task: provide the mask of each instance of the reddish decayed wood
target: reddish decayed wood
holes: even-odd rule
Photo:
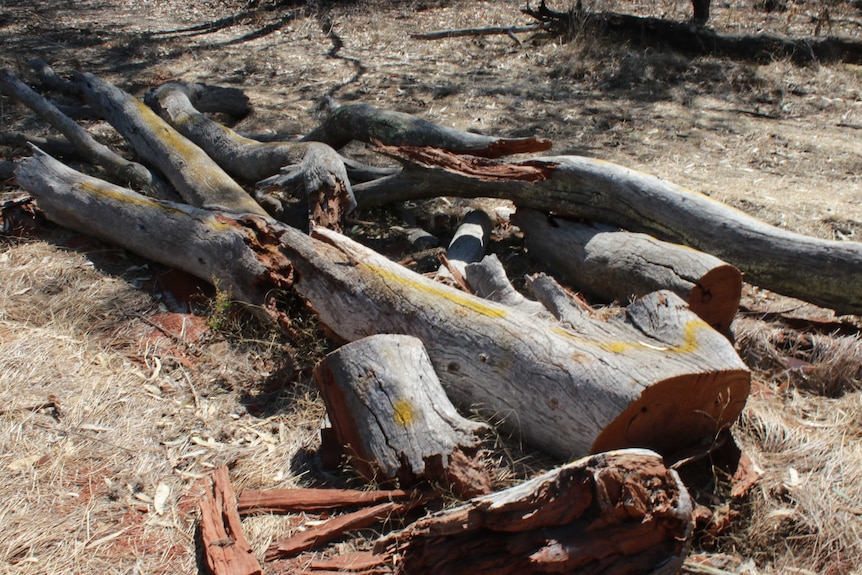
[[[364,505],[408,498],[410,493],[403,490],[388,490],[366,491],[342,489],[287,488],[289,489],[247,490],[240,495],[237,507],[240,515],[247,515],[257,513],[285,513],[311,511],[331,510],[335,508],[354,505]]]
[[[226,467],[220,467],[212,473],[212,485],[207,488],[200,501],[201,517],[201,533],[207,565],[214,575],[260,575],[262,571],[260,566],[243,534],[239,515],[236,508],[236,500]]]
[[[409,509],[410,505],[391,502],[387,502],[333,518],[323,524],[312,527],[274,544],[267,550],[266,559],[271,560],[285,558],[337,539],[349,531],[367,527],[381,520]]]

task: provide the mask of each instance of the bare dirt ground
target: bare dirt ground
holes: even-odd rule
[[[447,126],[509,136],[540,135],[554,140],[553,154],[586,154],[649,172],[735,206],[777,226],[825,238],[858,240],[862,232],[862,67],[842,64],[798,66],[783,60],[762,64],[680,54],[635,44],[615,45],[583,35],[571,42],[540,36],[461,38],[428,42],[411,39],[409,33],[461,27],[526,24],[518,2],[369,2],[293,8],[272,3],[189,0],[0,2],[0,63],[26,78],[28,59],[43,57],[61,74],[75,69],[100,75],[138,96],[167,79],[236,86],[248,93],[255,111],[233,128],[248,133],[304,134],[319,122],[322,95],[408,112]],[[312,319],[302,320],[300,339],[289,342],[233,312],[204,285],[192,313],[174,300],[177,282],[163,268],[45,223],[33,231],[0,239],[0,569],[4,573],[182,573],[196,570],[194,503],[183,497],[190,485],[216,465],[227,464],[238,488],[349,483],[348,475],[324,475],[313,456],[324,411],[310,380],[310,368],[327,348]],[[743,313],[734,327],[742,354],[755,369],[755,389],[735,435],[763,474],[748,497],[730,502],[717,491],[712,497],[717,518],[731,517],[730,528],[700,547],[738,557],[735,570],[750,573],[858,573],[862,551],[862,374],[858,333],[838,337],[795,330]],[[733,0],[714,5],[712,26],[724,32],[862,37],[862,15],[857,3],[788,3],[786,12],[758,11],[751,0]],[[691,9],[687,3],[610,0],[591,7],[684,20]],[[745,303],[750,309],[834,319],[827,313],[749,287]],[[281,518],[259,517],[243,522],[257,554],[297,525]],[[0,97],[0,129],[51,134],[22,107]],[[533,460],[500,448],[500,485],[530,473]],[[91,131],[116,144],[110,128],[97,123]],[[3,190],[4,198],[19,195],[11,179]],[[5,160],[27,152],[5,147]],[[339,543],[340,552],[362,542]]]

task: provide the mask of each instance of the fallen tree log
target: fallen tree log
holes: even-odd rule
[[[624,304],[634,297],[640,297],[661,289],[671,290],[685,300],[693,311],[718,330],[727,333],[737,312],[742,291],[742,275],[736,268],[711,255],[678,245],[663,242],[645,234],[632,233],[601,224],[586,224],[558,218],[551,220],[546,214],[532,210],[519,210],[511,221],[523,231],[530,255],[543,262],[558,276],[577,289],[609,302],[616,301]]]
[[[233,210],[241,213],[266,214],[262,207],[256,202],[201,149],[176,131],[141,102],[129,94],[91,74],[76,73],[77,84],[83,91],[85,98],[132,146],[143,159],[159,169],[167,178],[186,202],[194,206]]]
[[[731,207],[653,176],[600,160],[575,156],[544,157],[517,163],[501,163],[424,148],[384,147],[383,152],[412,161],[398,174],[354,186],[354,191],[362,207],[441,196],[505,198],[522,207],[553,213],[557,215],[600,222],[692,247],[722,259],[743,272],[745,280],[776,292],[801,299],[846,314],[862,314],[862,244],[856,242],[823,240],[776,228]]]
[[[474,457],[481,441],[480,435],[489,429],[487,425],[467,420],[459,415],[447,397],[420,340],[407,335],[379,334],[350,343],[329,354],[314,370],[314,376],[327,407],[327,412],[337,437],[348,453],[353,466],[366,479],[384,483],[397,479],[400,486],[410,486],[422,481],[444,481],[456,492],[467,497],[490,491],[490,478]]]
[[[686,489],[675,472],[666,468],[657,454],[644,450],[621,450],[591,456],[558,468],[512,488],[473,499],[462,505],[421,519],[402,531],[386,536],[376,543],[375,552],[396,557],[396,574],[434,573],[440,575],[500,575],[530,573],[556,573],[617,575],[639,573],[670,575],[677,573],[688,552],[693,531],[692,504]]]
[[[421,339],[440,379],[454,403],[480,408],[521,434],[528,443],[563,458],[616,447],[636,445],[674,451],[731,423],[740,413],[749,392],[749,373],[729,342],[686,308],[686,304],[671,292],[659,292],[634,303],[620,316],[573,331],[424,278],[335,232],[314,229],[313,238],[266,217],[203,210],[149,199],[134,192],[78,173],[39,152],[19,165],[16,174],[19,184],[34,196],[49,219],[212,282],[214,278],[233,291],[233,296],[289,326],[289,318],[277,308],[279,291],[293,288],[308,301],[327,327],[347,342],[379,333],[403,333]]]
[[[130,184],[145,191],[157,198],[176,200],[180,199],[163,180],[138,163],[128,161],[97,141],[85,130],[51,103],[22,82],[7,69],[1,69],[0,74],[0,91],[26,105],[44,120],[57,129],[72,143],[85,160],[103,168],[122,185]]]
[[[516,154],[546,151],[553,145],[549,140],[535,137],[521,138],[501,138],[462,131],[440,126],[409,114],[378,109],[366,104],[351,104],[337,107],[321,125],[303,137],[303,141],[315,141],[325,143],[338,150],[353,140],[370,143],[377,142],[388,145],[427,146],[443,148],[453,152],[493,158]]]

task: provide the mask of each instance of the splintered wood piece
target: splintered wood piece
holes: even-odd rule
[[[397,574],[433,573],[437,575],[513,575],[527,573],[557,573],[618,575],[636,573],[670,575],[677,572],[689,550],[693,527],[691,499],[675,471],[665,468],[660,455],[646,450],[630,449],[593,455],[558,468],[512,488],[472,499],[461,506],[439,512],[419,520],[401,531],[382,537],[375,546],[375,553],[394,557]]]
[[[386,490],[364,491],[345,489],[331,489],[298,488],[290,489],[246,490],[240,495],[237,507],[240,515],[245,515],[269,513],[287,513],[331,510],[340,507],[370,504],[410,498],[411,494],[403,490]]]
[[[212,474],[211,482],[200,500],[201,520],[201,536],[207,564],[214,575],[258,575],[262,573],[261,567],[243,533],[240,519],[236,506],[236,500],[226,467],[219,467]]]
[[[372,552],[352,552],[325,559],[314,559],[309,564],[309,570],[319,571],[323,570],[347,572],[365,572],[372,569],[382,567],[389,559],[384,555],[375,554]]]
[[[738,310],[742,289],[742,274],[733,266],[711,255],[686,247],[658,240],[646,234],[632,233],[601,224],[586,224],[558,218],[551,219],[546,213],[520,209],[512,220],[524,232],[526,245],[532,256],[546,263],[556,275],[577,289],[605,300],[626,303],[633,297],[639,297],[661,289],[671,290],[686,301],[694,312],[719,331],[727,332]]]
[[[387,502],[332,518],[322,524],[313,526],[286,539],[272,544],[266,553],[266,560],[288,558],[302,552],[325,544],[340,538],[349,532],[367,527],[387,518],[399,515],[411,508],[410,504]]]
[[[489,480],[479,472],[482,465],[468,457],[452,457],[457,452],[475,452],[480,440],[478,436],[488,426],[462,418],[447,397],[420,340],[406,335],[382,334],[364,338],[346,345],[331,353],[315,368],[314,375],[327,406],[327,413],[337,436],[350,455],[353,465],[367,478],[381,481],[398,479],[404,484],[414,483],[420,479],[433,480],[457,476],[456,484],[472,495],[489,490]],[[462,481],[472,475],[457,469],[464,466],[474,468],[477,486]]]

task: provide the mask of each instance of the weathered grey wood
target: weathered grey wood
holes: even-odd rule
[[[79,174],[42,154],[22,162],[16,173],[19,184],[35,196],[48,217],[62,225],[97,236],[152,259],[233,288],[235,296],[284,321],[284,312],[275,308],[277,291],[292,287],[306,298],[329,330],[348,342],[379,333],[398,333],[416,336],[424,343],[435,370],[450,398],[457,404],[480,408],[521,433],[527,442],[563,458],[621,446],[638,445],[672,451],[728,425],[740,414],[749,390],[749,373],[728,340],[692,313],[677,295],[661,291],[630,305],[625,314],[572,331],[451,288],[414,273],[335,232],[316,228],[310,237],[264,216],[231,216],[150,200],[132,192]]]
[[[364,338],[348,344],[329,354],[314,370],[315,379],[327,406],[327,413],[337,436],[346,448],[355,468],[368,479],[383,482],[397,479],[402,486],[414,484],[421,480],[447,480],[462,493],[476,494],[490,491],[490,480],[478,464],[468,466],[480,443],[480,434],[488,430],[488,425],[467,420],[459,415],[445,394],[421,341],[411,335],[381,334]],[[452,458],[459,451],[462,457]]]
[[[406,157],[415,162],[398,174],[355,186],[354,190],[362,208],[393,202],[442,196],[506,198],[522,207],[609,224],[634,232],[647,233],[660,239],[686,245],[718,257],[741,270],[745,280],[785,295],[799,298],[844,314],[862,314],[862,244],[855,242],[821,240],[777,228],[706,196],[652,176],[601,160],[575,156],[546,157],[510,164],[448,155],[439,151],[386,148],[387,153]]]
[[[487,250],[492,227],[490,216],[482,210],[471,210],[463,219],[456,231],[447,249],[446,258],[448,265],[441,265],[437,273],[438,278],[452,279],[453,275],[449,268],[450,265],[463,278],[467,264],[481,261]]]
[[[455,152],[487,157],[498,157],[515,154],[544,151],[551,148],[551,141],[535,137],[523,138],[497,138],[443,127],[409,114],[375,108],[366,104],[351,104],[337,107],[321,125],[305,136],[302,140],[323,142],[338,150],[352,141],[393,145],[426,146],[441,148]]]
[[[527,314],[542,317],[550,317],[548,310],[538,302],[530,300],[525,297],[513,287],[507,276],[505,269],[495,253],[484,257],[480,262],[471,263],[465,266],[464,278],[476,295],[483,298],[488,299],[519,310]]]
[[[1,69],[0,74],[0,92],[23,103],[60,132],[72,143],[85,160],[103,168],[122,185],[128,184],[147,191],[150,195],[164,199],[179,200],[177,194],[160,178],[141,165],[127,160],[97,141],[85,130],[50,102],[22,82],[9,69]]]
[[[559,218],[550,219],[546,213],[520,209],[511,221],[523,231],[526,245],[532,257],[545,263],[553,273],[577,289],[607,302],[617,301],[624,304],[633,299],[661,289],[673,291],[689,304],[690,308],[708,323],[720,331],[727,332],[737,312],[742,290],[742,275],[736,268],[711,255],[676,244],[660,241],[646,234],[630,233],[608,225],[580,223]]]
[[[375,544],[375,554],[398,557],[395,574],[432,573],[439,575],[518,575],[526,573],[555,573],[615,575],[632,574],[672,575],[677,573],[689,551],[694,526],[691,498],[675,471],[665,468],[659,455],[648,450],[630,449],[598,454],[559,467],[515,487],[471,499],[461,506],[444,510],[421,519],[403,530],[383,537]]]
[[[33,156],[19,163],[15,176],[21,188],[37,190],[38,205],[51,221],[70,229],[82,232],[150,259],[187,272],[206,281],[217,279],[221,287],[239,301],[260,303],[265,301],[265,291],[271,290],[270,284],[259,287],[254,284],[254,278],[268,274],[263,264],[250,250],[247,241],[253,232],[231,225],[234,217],[181,204],[152,199],[122,187],[80,173],[55,160],[40,150],[35,148]]]
[[[225,170],[245,181],[254,182],[284,171],[283,181],[272,182],[271,186],[284,186],[295,180],[302,183],[308,197],[311,221],[326,227],[339,226],[344,216],[355,208],[356,204],[345,167],[336,151],[324,144],[313,142],[260,142],[243,137],[197,110],[194,102],[209,92],[209,87],[199,84],[167,83],[150,92],[146,100],[164,119],[201,148]],[[257,190],[268,190],[268,186]]]
[[[99,111],[108,122],[125,138],[143,159],[160,170],[168,179],[187,203],[200,207],[212,207],[246,213],[264,215],[265,211],[201,149],[176,131],[143,103],[129,94],[91,74],[77,72],[76,79],[88,103]]]

